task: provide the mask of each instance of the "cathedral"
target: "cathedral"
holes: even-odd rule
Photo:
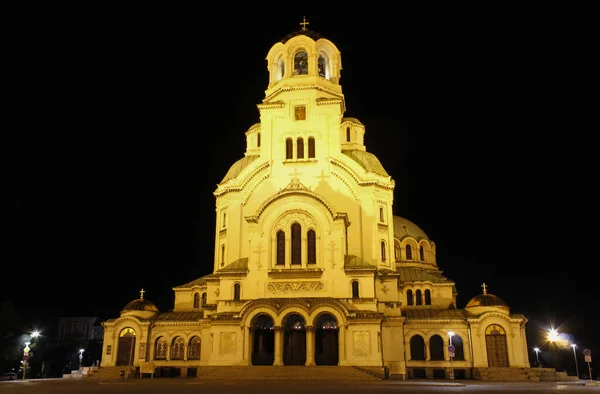
[[[436,258],[436,243],[415,223],[394,214],[393,197],[395,183],[375,154],[368,151],[363,140],[368,127],[355,117],[345,117],[346,108],[341,83],[342,55],[334,43],[307,27],[304,21],[298,30],[277,41],[265,55],[269,78],[263,101],[257,104],[261,121],[245,130],[246,149],[229,169],[214,191],[216,213],[213,273],[172,288],[175,296],[172,311],[161,311],[140,292],[140,297],[126,304],[118,316],[103,322],[104,336],[101,367],[125,365],[182,368],[209,366],[301,365],[307,368],[318,365],[382,368],[393,378],[477,378],[477,373],[490,368],[530,368],[525,331],[526,316],[511,313],[504,300],[488,292],[486,285],[462,309],[456,304],[457,284],[442,274]]]

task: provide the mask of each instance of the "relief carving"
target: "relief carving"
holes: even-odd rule
[[[311,292],[324,290],[324,282],[273,282],[267,284],[267,290],[273,293],[278,294],[286,294],[292,292],[306,291]]]
[[[366,356],[370,354],[370,332],[366,331],[353,331],[353,354],[357,356]]]

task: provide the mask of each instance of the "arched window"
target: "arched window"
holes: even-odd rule
[[[235,283],[233,289],[233,300],[235,301],[239,301],[240,299],[240,289],[241,287],[239,283]]]
[[[279,64],[280,66],[280,80],[285,74],[285,63],[282,58]]]
[[[301,265],[301,227],[299,223],[294,223],[291,228],[291,265]]]
[[[160,337],[156,340],[155,347],[155,351],[154,358],[157,359],[166,359],[168,347],[168,343],[166,339],[164,337]]]
[[[311,158],[315,158],[315,141],[314,137],[309,137],[308,140],[308,157]]]
[[[429,342],[430,360],[445,360],[444,353],[444,348],[443,339],[438,335],[434,335],[430,338]]]
[[[419,335],[413,335],[410,340],[410,346],[411,360],[425,360],[425,343],[423,338]]]
[[[411,290],[407,290],[406,296],[407,298],[407,305],[412,305],[414,304],[413,297],[413,291]]]
[[[221,248],[221,265],[222,267],[225,263],[225,245],[222,245]]]
[[[386,245],[384,241],[381,241],[381,245],[380,243],[381,249],[381,261],[384,262],[386,261]]]
[[[173,340],[171,348],[171,357],[169,357],[173,360],[182,360],[184,355],[184,351],[185,343],[183,338],[181,337],[177,337]]]
[[[355,280],[356,281],[352,281],[352,298],[354,299],[358,299],[359,297],[359,282]]]
[[[425,299],[425,305],[431,305],[431,293],[429,289],[426,289],[424,293]]]
[[[202,293],[201,300],[201,306],[204,307],[206,306],[207,302],[207,293]]]
[[[384,211],[383,207],[380,207],[379,210],[379,218],[380,222],[384,222]]]
[[[223,212],[222,219],[222,227],[225,228],[226,226],[226,220],[227,216],[226,212]]]
[[[347,127],[346,130],[346,141],[350,143],[351,137],[350,127]]]
[[[464,360],[464,350],[463,341],[461,337],[457,335],[453,335],[451,339],[452,344],[455,348],[455,355],[453,359],[456,360]]]
[[[294,57],[294,75],[307,75],[308,73],[308,53],[302,50],[296,53]]]
[[[401,257],[400,245],[399,244],[395,242],[394,245],[394,254],[395,260],[396,262],[400,261]]]
[[[422,294],[421,290],[416,290],[415,299],[416,297],[416,305],[422,305]]]
[[[307,259],[307,264],[316,264],[316,233],[314,230],[310,229],[307,233],[307,255],[308,261]]]
[[[188,354],[187,358],[193,360],[198,360],[200,359],[201,349],[201,342],[199,337],[195,336],[190,339],[188,346]]]
[[[406,260],[412,260],[412,248],[410,244],[407,244],[405,248],[406,254]]]
[[[199,308],[200,304],[200,295],[197,293],[195,293],[194,296],[193,307],[195,308]]]
[[[257,148],[260,148],[261,144],[261,133],[259,133],[261,132],[257,133]]]
[[[327,76],[327,63],[326,59],[323,55],[319,55],[318,60],[318,72],[319,76],[326,78]]]
[[[297,141],[297,153],[296,157],[299,159],[305,158],[304,157],[304,145],[303,138],[298,138]]]
[[[286,141],[286,160],[293,159],[293,142],[291,138],[287,138]]]
[[[425,260],[424,253],[424,249],[423,245],[420,245],[419,253],[420,255],[420,261],[424,262]]]
[[[284,265],[285,263],[285,234],[282,230],[278,230],[276,238],[277,238],[276,247],[277,248],[276,253],[276,264],[279,265]]]

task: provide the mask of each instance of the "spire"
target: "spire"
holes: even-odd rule
[[[140,299],[144,300],[142,299],[144,299],[144,294],[145,292],[143,288],[142,288],[140,292]]]
[[[487,286],[484,282],[481,287],[482,287],[483,291],[483,294],[486,295],[487,293]]]
[[[307,30],[306,25],[307,25],[310,23],[306,21],[306,17],[304,15],[303,20],[304,21],[300,23],[301,27],[302,30],[305,31]]]

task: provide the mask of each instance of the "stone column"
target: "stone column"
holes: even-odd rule
[[[306,340],[306,359],[305,366],[315,366],[315,359],[314,361],[315,354],[315,326],[305,326]]]
[[[284,326],[274,326],[274,361],[273,366],[283,366],[283,334]]]

